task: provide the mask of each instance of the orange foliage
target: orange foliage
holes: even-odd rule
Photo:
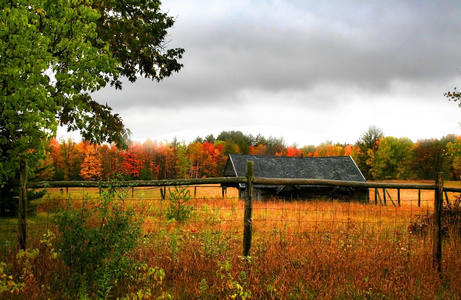
[[[297,147],[291,146],[287,148],[286,152],[286,156],[293,157],[300,157],[301,155],[301,150],[296,148]]]
[[[344,155],[347,156],[351,156],[352,154],[352,146],[349,144],[345,146],[344,151]]]
[[[102,176],[102,162],[98,152],[96,146],[91,144],[87,144],[85,148],[85,156],[83,161],[81,165],[80,176],[85,180],[100,180]]]
[[[266,146],[262,144],[258,144],[256,147],[252,146],[250,148],[250,152],[248,152],[252,155],[267,155],[267,148]]]

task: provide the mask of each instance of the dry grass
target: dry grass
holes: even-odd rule
[[[188,203],[194,207],[194,214],[188,222],[166,221],[165,213],[168,202],[160,199],[160,192],[158,188],[135,190],[131,199],[131,190],[127,190],[126,204],[136,209],[144,221],[144,238],[135,255],[137,259],[151,267],[162,268],[166,274],[163,280],[153,283],[139,279],[137,286],[119,286],[113,288],[113,296],[131,295],[133,299],[153,299],[170,295],[175,299],[245,299],[251,294],[251,299],[455,299],[461,297],[461,250],[459,238],[453,237],[444,241],[443,252],[443,272],[439,275],[432,266],[432,241],[430,236],[416,236],[408,233],[407,227],[415,217],[432,208],[430,192],[423,194],[424,204],[419,208],[413,191],[401,192],[402,207],[335,201],[308,201],[288,202],[280,201],[254,202],[253,213],[253,239],[250,259],[242,259],[243,220],[244,204],[230,188],[225,199],[221,198],[221,189],[211,186],[197,188],[196,196]],[[45,256],[51,251],[37,240],[31,244],[46,255],[35,261],[37,265],[30,268],[33,280],[26,281],[17,274],[17,281],[23,280],[27,285],[22,292],[12,296],[42,299],[60,297],[56,281],[70,274],[59,260],[53,261]],[[49,209],[49,203],[59,204],[60,198],[67,198],[66,194],[56,189],[47,201],[42,201],[41,210]],[[12,254],[1,260],[14,265],[11,269],[21,274],[24,267]],[[70,189],[69,193],[75,198],[88,193],[96,196],[97,190]],[[0,299],[10,299],[10,294],[0,293]],[[75,208],[79,205],[76,199]]]
[[[414,237],[407,232],[407,227],[413,217],[426,209],[406,206],[400,208],[337,202],[258,202],[254,204],[253,242],[250,262],[241,259],[243,206],[242,201],[230,206],[221,200],[216,200],[215,205],[209,211],[209,202],[203,203],[197,201],[197,214],[195,219],[185,225],[165,227],[159,224],[152,224],[151,230],[153,243],[145,249],[150,264],[162,267],[169,276],[165,287],[174,296],[180,298],[186,297],[201,298],[199,283],[205,280],[212,295],[220,299],[237,292],[225,285],[220,278],[216,278],[217,261],[228,261],[232,268],[232,280],[251,293],[254,298],[269,299],[307,299],[311,298],[332,299],[373,299],[394,298],[419,299],[450,298],[460,295],[460,269],[452,267],[459,264],[460,250],[448,242],[444,248],[444,257],[450,261],[444,268],[442,280],[432,267],[432,245],[430,237]],[[149,256],[153,252],[158,255]]]

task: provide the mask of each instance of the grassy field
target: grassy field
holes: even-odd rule
[[[142,223],[143,238],[136,250],[130,255],[150,270],[164,270],[160,273],[144,273],[135,279],[136,284],[118,284],[113,286],[109,298],[142,299],[172,298],[177,299],[410,299],[453,299],[461,297],[461,253],[459,237],[453,235],[445,238],[443,249],[443,267],[441,275],[436,272],[432,263],[432,242],[430,234],[413,235],[408,231],[409,225],[432,209],[433,195],[432,191],[422,191],[421,207],[417,207],[418,191],[401,191],[402,206],[398,207],[338,201],[277,201],[253,202],[253,237],[250,258],[242,258],[243,221],[244,203],[238,199],[236,189],[228,189],[227,197],[221,198],[221,188],[214,186],[190,188],[191,199],[186,203],[194,208],[190,219],[183,222],[168,220],[165,216],[169,206],[168,200],[161,200],[159,188],[126,190],[125,205],[134,209]],[[14,249],[15,219],[2,219],[0,228],[4,238],[0,268],[0,299],[35,299],[62,298],[60,291],[63,278],[71,277],[71,272],[53,252],[53,244],[43,244],[43,233],[49,230],[60,236],[51,222],[51,209],[61,205],[70,196],[73,208],[78,208],[83,197],[98,198],[98,189],[63,189],[49,189],[49,195],[40,201],[38,214],[29,220],[29,244],[31,249],[40,249],[40,253],[28,260],[18,258]],[[458,187],[458,183],[447,182],[446,186]],[[395,191],[389,190],[393,198]],[[2,281],[5,287],[2,293]]]

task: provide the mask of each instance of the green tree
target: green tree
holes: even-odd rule
[[[184,142],[182,142],[177,144],[176,148],[177,150],[177,154],[178,158],[175,166],[176,170],[177,178],[188,178],[191,163],[187,154],[187,147]]]
[[[73,119],[62,118],[62,123],[69,123],[84,128],[90,117],[92,100],[87,91],[94,91],[104,86],[111,76],[118,78],[117,63],[104,48],[97,49],[86,42],[96,37],[94,22],[98,17],[97,13],[90,7],[82,3],[35,1],[2,2],[0,16],[2,27],[0,34],[0,72],[1,106],[0,144],[2,145],[0,182],[19,181],[20,211],[19,224],[20,228],[19,241],[21,248],[25,248],[26,208],[26,184],[28,175],[28,166],[34,166],[42,150],[42,140],[55,132],[58,124],[57,115],[62,114],[69,107],[79,114],[78,122],[75,114]]]
[[[414,144],[410,139],[406,138],[385,137],[380,140],[378,149],[375,151],[369,149],[369,157],[367,163],[370,167],[370,172],[373,178],[378,180],[389,179],[408,179],[411,174],[411,152]]]
[[[374,153],[378,148],[378,141],[385,136],[382,131],[376,126],[372,125],[368,129],[360,138],[356,143],[358,150],[353,157],[357,165],[363,174],[365,178],[370,179],[373,177],[370,171],[370,167],[367,163],[370,157],[370,154]]]
[[[234,144],[238,146],[238,150],[240,154],[249,154],[251,143],[251,137],[243,134],[241,131],[222,131],[218,136],[215,141],[222,141],[230,145],[230,144]],[[227,154],[232,153],[236,153],[231,151],[232,147],[225,147],[225,153]]]
[[[41,140],[55,134],[58,124],[66,124],[70,130],[80,130],[83,138],[92,142],[113,141],[123,145],[129,133],[119,115],[113,114],[109,105],[102,105],[93,100],[90,93],[100,89],[109,83],[121,89],[121,75],[134,82],[139,74],[154,80],[160,80],[183,67],[176,61],[182,57],[183,49],[166,49],[165,44],[166,31],[175,21],[160,11],[160,0],[93,1],[82,0],[68,1],[35,0],[0,2],[0,101],[0,185],[10,182],[19,182],[20,210],[25,212],[28,166],[33,168],[43,152]],[[20,226],[19,243],[21,248],[25,248],[25,213],[20,214],[19,221]]]

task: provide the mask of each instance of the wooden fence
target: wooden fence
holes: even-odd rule
[[[434,204],[433,249],[433,260],[434,266],[439,272],[441,271],[442,251],[442,219],[443,197],[444,193],[448,204],[447,192],[452,192],[461,193],[461,188],[444,188],[443,173],[438,173],[434,184],[415,184],[393,183],[363,182],[357,182],[333,180],[305,179],[267,178],[254,177],[253,166],[253,162],[247,161],[246,177],[228,177],[210,178],[143,181],[142,180],[117,182],[105,181],[60,181],[32,182],[28,184],[28,188],[36,188],[59,187],[63,188],[76,187],[91,187],[102,188],[115,186],[122,187],[161,187],[185,185],[192,185],[242,183],[246,184],[245,194],[243,244],[243,256],[247,257],[250,255],[252,236],[253,185],[315,185],[340,187],[375,188],[375,203],[386,204],[388,197],[395,206],[400,205],[400,190],[407,189],[418,190],[418,205],[421,205],[421,190],[431,190],[435,191]],[[388,189],[394,189],[398,190],[397,205],[389,194]],[[380,195],[378,189],[382,189],[383,198]]]

